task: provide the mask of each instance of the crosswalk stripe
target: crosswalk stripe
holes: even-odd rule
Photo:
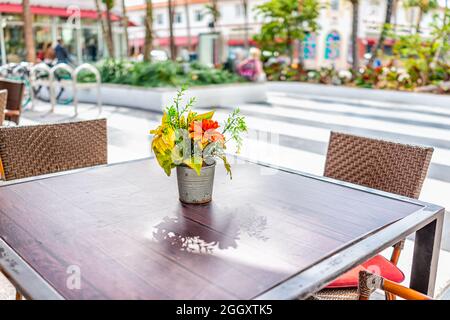
[[[287,114],[291,109],[308,110],[319,112],[335,112],[343,114],[349,114],[365,116],[369,117],[374,116],[381,118],[391,119],[394,121],[404,122],[406,120],[412,120],[424,122],[430,122],[430,125],[443,124],[450,124],[450,110],[447,111],[449,115],[445,116],[441,115],[425,114],[414,111],[396,110],[385,108],[381,110],[359,106],[344,104],[340,103],[328,104],[305,100],[298,100],[282,98],[273,98],[269,101],[280,111],[285,111]]]

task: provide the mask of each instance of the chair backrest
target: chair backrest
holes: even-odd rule
[[[107,128],[106,119],[42,125],[7,127],[0,127],[0,157],[3,170],[3,176],[5,180],[11,180],[68,170],[98,165],[107,164]]]
[[[429,147],[414,146],[346,134],[341,133],[331,132],[325,167],[324,176],[384,191],[393,193],[412,198],[418,198],[420,194],[422,186],[427,174],[433,151],[433,148]]]
[[[7,94],[8,94],[7,90],[0,90],[0,126],[2,125],[5,117],[5,111],[7,100]]]
[[[16,110],[21,111],[24,88],[24,83],[20,81],[6,80],[0,80],[0,90],[7,90],[8,92],[7,102],[6,109],[9,110]]]

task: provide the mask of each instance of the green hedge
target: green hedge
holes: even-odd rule
[[[179,86],[184,84],[190,86],[233,83],[246,81],[244,79],[236,75],[225,70],[211,68],[196,62],[190,63],[181,63],[172,61],[150,62],[132,62],[124,60],[106,60],[97,64],[97,67],[100,72],[103,83],[111,83],[147,87],[172,87]],[[86,82],[96,81],[92,74],[82,73],[79,77],[79,81]]]

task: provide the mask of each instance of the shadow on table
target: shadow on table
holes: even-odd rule
[[[263,241],[269,240],[263,233],[267,227],[267,221],[266,217],[250,213],[244,215],[240,215],[235,213],[218,217],[208,213],[208,206],[202,208],[201,222],[193,219],[192,212],[189,207],[183,206],[180,213],[175,217],[165,216],[161,222],[154,226],[153,240],[161,244],[164,243],[183,251],[195,253],[212,253],[216,249],[224,250],[238,247],[238,241],[243,233],[250,237]]]

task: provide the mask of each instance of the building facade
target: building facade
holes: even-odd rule
[[[308,35],[304,40],[302,53],[306,66],[310,68],[333,65],[338,68],[347,68],[351,61],[351,34],[352,10],[350,0],[323,0],[318,22],[320,27],[318,31]],[[174,7],[174,27],[175,43],[178,49],[187,48],[189,43],[195,48],[201,34],[211,32],[209,25],[212,19],[204,7],[212,1],[204,0],[172,0]],[[376,44],[385,16],[386,0],[360,0],[359,13],[358,54],[361,58]],[[220,13],[220,18],[216,27],[223,35],[230,48],[242,47],[245,39],[245,20],[242,0],[218,0],[218,9]],[[168,51],[169,21],[167,0],[153,0],[154,36],[154,47]],[[128,16],[138,26],[130,29],[130,44],[139,51],[143,46],[145,31],[143,26],[145,11],[145,0],[128,0]],[[392,23],[398,32],[407,34],[414,29],[418,15],[418,9],[405,8],[402,0],[397,0],[395,4],[392,19]],[[253,35],[259,32],[263,20],[255,14],[254,8],[266,0],[248,0],[248,32],[250,40]],[[426,13],[422,18],[421,32],[427,35],[429,31],[429,25],[435,12]],[[388,38],[385,43],[385,51],[389,52],[392,42]],[[190,27],[188,32],[186,16],[189,18]],[[436,12],[442,12],[444,8],[440,8]],[[189,33],[191,40],[187,41]]]
[[[62,39],[74,62],[79,63],[83,61],[95,61],[106,56],[107,52],[103,40],[103,36],[94,1],[78,0],[69,2],[62,0],[30,0],[33,19],[33,25],[34,37],[37,53],[48,44],[55,45],[57,39]],[[8,0],[0,2],[0,39],[1,63],[24,61],[25,51],[21,0]],[[115,53],[116,57],[124,56],[126,52],[125,39],[120,21],[119,10],[115,10],[112,16],[114,32]]]

